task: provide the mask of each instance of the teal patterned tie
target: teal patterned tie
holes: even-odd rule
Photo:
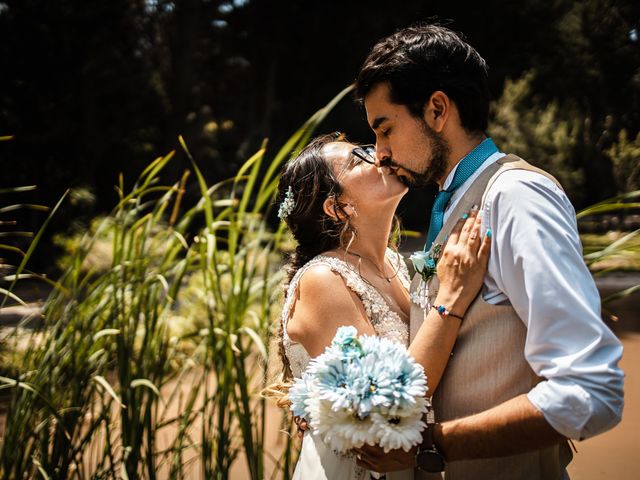
[[[430,224],[425,247],[425,251],[431,248],[433,242],[443,226],[444,212],[453,194],[479,167],[485,160],[498,151],[498,149],[495,144],[490,138],[487,138],[482,142],[461,160],[458,165],[452,182],[446,190],[441,190],[437,195],[432,210]]]

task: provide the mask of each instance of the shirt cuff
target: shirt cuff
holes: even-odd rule
[[[580,386],[575,384],[563,384],[556,382],[551,382],[547,380],[540,383],[527,394],[529,401],[542,413],[549,424],[557,431],[566,437],[579,440],[583,439],[583,430],[593,413],[593,408],[590,394]]]

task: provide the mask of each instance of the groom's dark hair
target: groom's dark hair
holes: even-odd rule
[[[487,128],[490,97],[487,76],[487,64],[477,51],[452,30],[438,25],[421,23],[401,30],[381,40],[374,46],[360,70],[355,85],[356,97],[361,103],[372,88],[381,83],[388,82],[390,89],[390,98],[392,102],[406,106],[413,116],[422,118],[424,106],[435,91],[443,91],[455,104],[458,110],[463,128],[470,132],[484,132]]]

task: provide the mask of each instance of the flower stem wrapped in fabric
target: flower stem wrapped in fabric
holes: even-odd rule
[[[320,355],[311,361],[303,376],[295,382],[289,391],[292,414],[306,419],[313,435],[317,435],[333,449],[342,452],[367,444],[380,446],[385,451],[401,448],[407,451],[422,441],[421,433],[427,425],[422,420],[427,404],[426,395],[428,388],[423,368],[413,360],[405,347],[384,338],[372,336],[357,336],[357,330],[352,326],[339,328],[330,346]]]

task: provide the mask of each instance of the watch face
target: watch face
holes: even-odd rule
[[[416,459],[417,464],[419,468],[427,472],[440,472],[444,471],[445,463],[443,457],[435,450],[422,450],[418,455]]]

